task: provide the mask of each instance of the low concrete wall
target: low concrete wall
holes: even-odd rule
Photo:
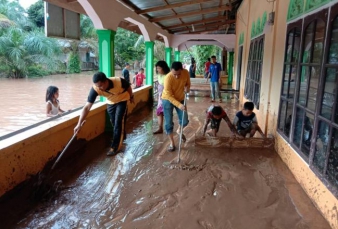
[[[73,135],[73,129],[77,123],[81,111],[77,111],[36,127],[4,140],[0,142],[0,196],[12,189],[17,185],[42,170],[46,163],[56,157],[63,149]],[[94,104],[86,120],[85,124],[79,133],[77,137],[88,141],[98,136],[104,132],[105,128],[106,103],[101,102]],[[128,113],[130,114],[147,105],[152,98],[150,93],[152,88],[151,86],[144,86],[134,90],[135,98],[135,104],[128,103]]]
[[[276,150],[284,162],[292,172],[299,183],[303,188],[307,194],[312,200],[317,207],[330,224],[332,228],[338,228],[338,200],[327,188],[323,183],[313,172],[308,165],[291,147],[278,133],[275,140],[276,146]]]

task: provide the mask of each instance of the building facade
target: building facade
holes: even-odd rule
[[[269,135],[275,137],[276,143],[276,150],[282,159],[290,169],[305,191],[333,228],[338,228],[338,102],[338,0],[244,0],[237,13],[235,58],[233,87],[240,88],[240,104],[251,100],[255,105],[255,109],[261,128]]]

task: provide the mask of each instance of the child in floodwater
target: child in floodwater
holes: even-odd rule
[[[59,99],[58,101],[59,94],[59,90],[57,87],[53,86],[49,86],[47,89],[46,94],[46,113],[47,117],[53,117],[59,115],[60,115],[65,112],[60,108]]]
[[[233,125],[237,127],[237,131],[241,136],[246,137],[247,134],[250,134],[250,137],[253,137],[257,131],[260,133],[263,138],[265,138],[265,136],[258,124],[258,122],[255,113],[253,112],[254,106],[253,102],[245,102],[244,105],[243,109],[241,111],[237,112],[233,122]]]
[[[219,130],[221,120],[224,119],[234,136],[236,135],[236,130],[235,128],[230,121],[226,113],[222,107],[218,105],[212,105],[207,109],[206,114],[206,119],[204,125],[204,126],[202,129],[203,136],[205,135],[208,124],[211,123],[211,128],[207,133],[208,135],[216,137],[217,134]]]

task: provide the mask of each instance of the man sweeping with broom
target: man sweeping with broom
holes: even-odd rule
[[[120,151],[125,134],[125,129],[127,110],[127,103],[129,99],[131,103],[134,103],[134,96],[130,84],[124,79],[119,77],[115,77],[107,78],[103,72],[99,72],[94,74],[93,79],[94,84],[90,90],[87,102],[84,106],[77,125],[74,129],[74,133],[77,133],[81,127],[81,123],[85,120],[90,110],[98,95],[103,96],[107,98],[107,110],[110,117],[110,121],[114,127],[113,134],[113,139],[111,147],[107,153],[107,156],[114,156]]]
[[[185,68],[184,70],[181,62],[173,62],[171,67],[171,71],[166,76],[164,82],[164,89],[162,94],[162,98],[163,110],[165,122],[165,130],[170,140],[170,144],[167,150],[168,152],[172,152],[176,149],[174,141],[173,132],[174,127],[173,118],[173,110],[176,110],[181,128],[178,129],[182,131],[184,127],[188,125],[189,121],[186,107],[184,103],[185,99],[185,93],[189,93],[190,89],[190,80],[189,73]],[[183,141],[187,141],[183,133],[179,134],[181,135]]]

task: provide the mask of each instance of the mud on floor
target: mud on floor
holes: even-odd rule
[[[182,147],[181,164],[175,164],[178,152],[166,153],[168,142],[165,135],[152,136],[151,131],[156,128],[156,118],[151,111],[146,110],[128,118],[128,135],[123,152],[114,157],[105,157],[105,151],[109,146],[109,136],[101,136],[88,144],[74,157],[68,158],[72,163],[63,162],[58,169],[60,175],[54,177],[63,181],[63,187],[55,196],[36,203],[24,201],[25,193],[18,191],[7,204],[0,202],[1,213],[1,223],[7,228],[152,228],[178,228],[193,229],[200,228],[211,229],[215,228],[230,229],[285,229],[325,229],[330,227],[313,205],[289,171],[274,151],[269,149],[229,149],[201,143],[201,139],[195,137],[202,125],[204,116],[201,112],[203,103],[189,101],[189,113],[190,125],[184,132],[188,140]],[[228,131],[226,125],[222,122],[220,136],[228,136]],[[234,107],[237,105],[229,104],[228,108]]]

